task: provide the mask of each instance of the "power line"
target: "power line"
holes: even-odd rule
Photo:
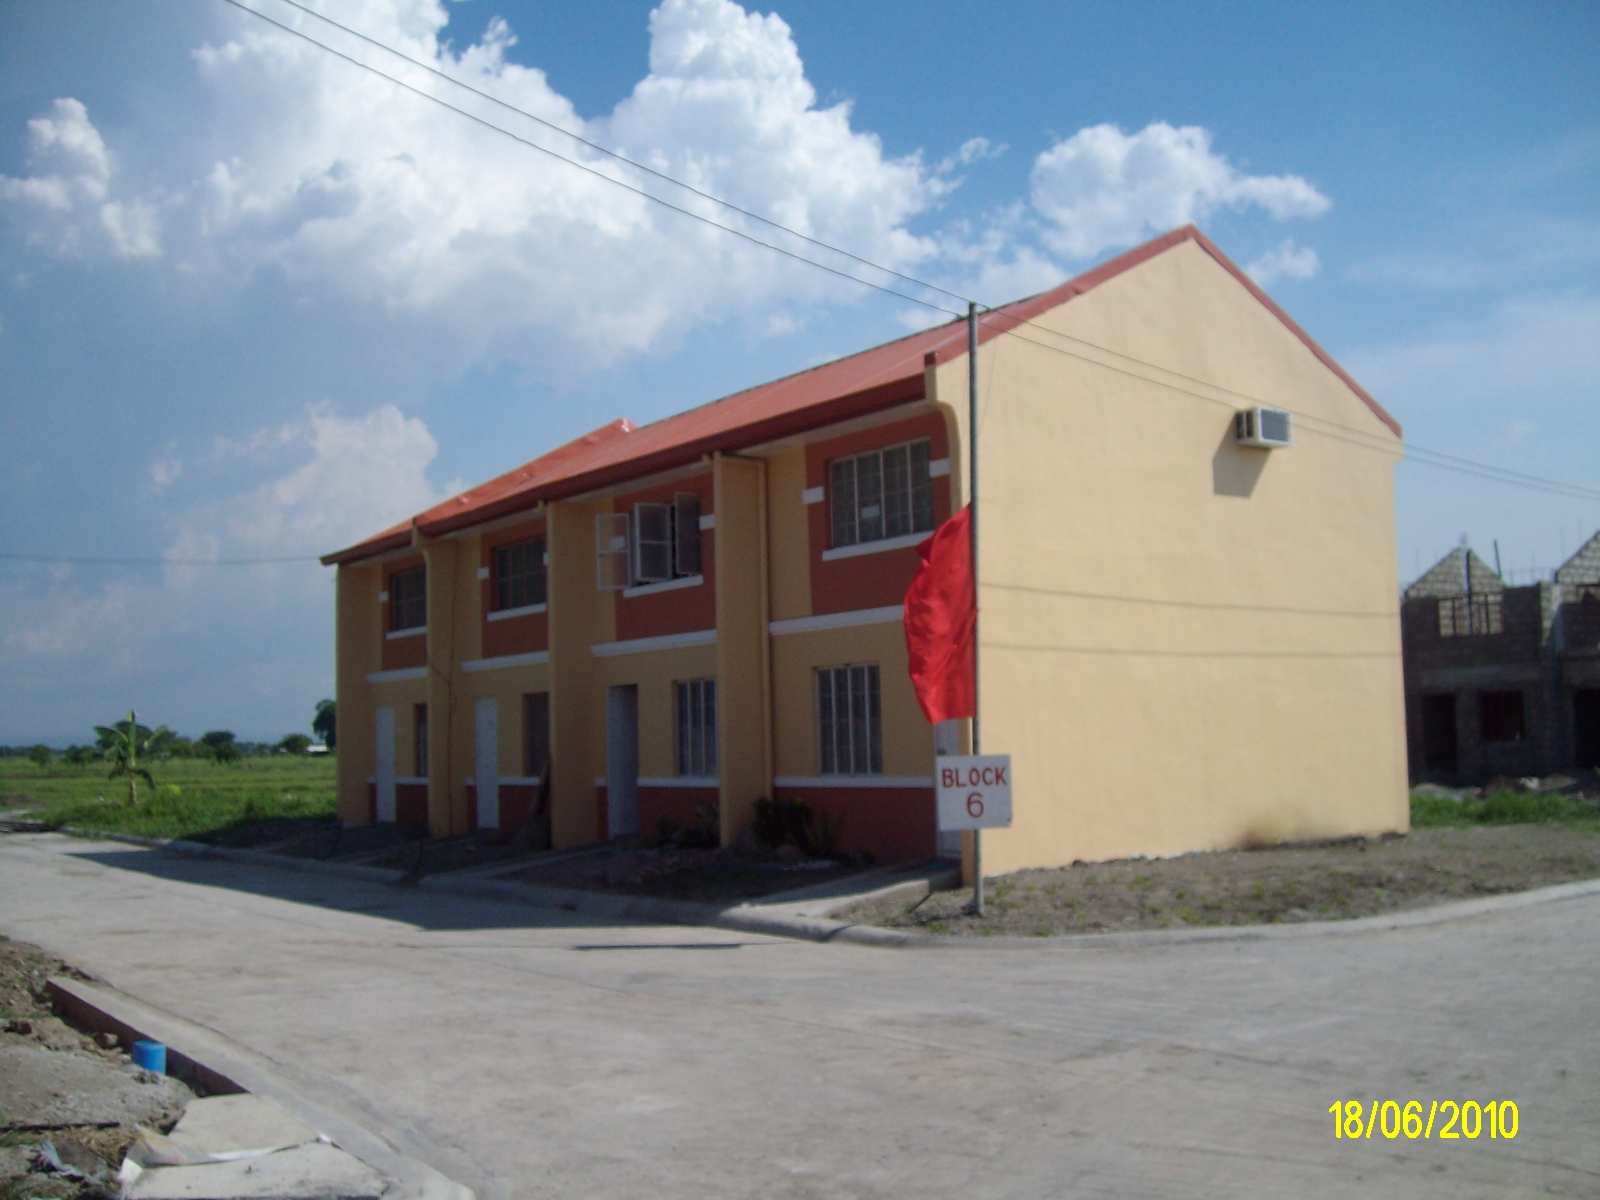
[[[686,216],[807,265],[957,319],[962,313],[833,267],[696,212],[522,136],[333,47],[238,0],[225,2],[364,70],[533,149]],[[969,303],[969,298],[943,287],[880,264],[757,214],[658,170],[646,166],[479,89],[352,28],[305,7],[296,0],[281,1],[456,86],[551,129],[617,161],[803,241],[919,287]],[[1600,490],[1515,471],[1402,442],[1406,460],[1493,481],[1579,499],[1600,500]],[[1026,326],[1216,391],[1263,403],[1246,394],[1049,328],[1031,319],[1008,318],[1001,314],[998,319]],[[999,333],[1227,407],[1228,402],[1037,341],[996,323],[996,309],[984,322]],[[1335,437],[1341,436],[1315,427],[1322,424],[1351,435],[1339,439],[1376,449],[1385,447],[1383,436],[1297,412],[1314,433]]]

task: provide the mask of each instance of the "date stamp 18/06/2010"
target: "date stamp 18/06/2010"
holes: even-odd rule
[[[1474,1140],[1486,1133],[1489,1139],[1515,1139],[1519,1128],[1519,1112],[1515,1101],[1432,1101],[1424,1119],[1422,1100],[1403,1101],[1392,1100],[1371,1100],[1370,1109],[1357,1100],[1335,1101],[1326,1111],[1335,1117],[1335,1135],[1337,1139],[1371,1139],[1375,1129],[1390,1140],[1403,1136],[1409,1139]]]

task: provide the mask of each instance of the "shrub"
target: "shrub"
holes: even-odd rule
[[[28,759],[36,766],[45,766],[51,761],[53,754],[49,747],[43,744],[35,744],[28,749],[27,754]]]

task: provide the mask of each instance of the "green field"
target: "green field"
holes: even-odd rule
[[[41,767],[21,758],[0,759],[0,811],[26,811],[31,818],[51,825],[168,838],[206,838],[231,827],[274,818],[330,820],[335,812],[335,756],[272,755],[246,758],[229,765],[205,759],[175,759],[155,762],[149,767],[157,785],[153,793],[141,779],[137,806],[129,806],[127,779],[107,780],[108,763],[73,766],[59,761]]]

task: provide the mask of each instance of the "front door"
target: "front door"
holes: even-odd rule
[[[376,805],[376,820],[380,822],[396,822],[395,765],[395,711],[393,706],[381,706],[376,709],[375,752]]]
[[[636,685],[610,686],[607,695],[607,798],[608,835],[614,838],[638,833],[640,825],[638,793],[638,721]]]
[[[477,826],[481,829],[499,828],[497,701],[492,697],[477,697],[475,704],[475,777]]]
[[[1578,689],[1573,692],[1575,766],[1579,768],[1600,767],[1600,689]]]
[[[1456,699],[1455,694],[1434,694],[1421,696],[1424,771],[1437,771],[1453,775],[1458,770],[1458,745]]]

